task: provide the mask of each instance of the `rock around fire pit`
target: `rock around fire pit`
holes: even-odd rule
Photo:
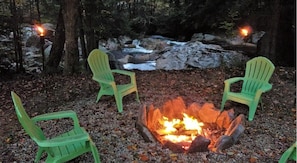
[[[209,151],[218,152],[230,147],[237,142],[244,129],[244,124],[245,120],[244,115],[240,115],[235,118],[233,109],[221,112],[210,103],[206,103],[202,106],[196,103],[193,103],[187,107],[184,101],[181,97],[176,97],[178,98],[166,102],[161,108],[156,108],[151,104],[148,108],[145,104],[140,110],[139,115],[136,123],[136,127],[146,142],[160,142],[164,148],[168,148],[174,152],[179,153],[188,153]]]

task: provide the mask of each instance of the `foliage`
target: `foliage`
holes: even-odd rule
[[[60,6],[60,2],[58,0],[57,2],[53,1],[51,2],[53,3],[47,3],[47,1],[43,0],[40,7],[41,7],[41,12],[42,10],[41,15],[42,23],[50,23],[54,24],[58,23],[56,22]]]
[[[107,0],[106,1],[98,0],[94,1],[80,0],[83,7],[85,22],[89,19],[92,19],[93,25],[90,27],[88,23],[85,23],[85,28],[92,28],[95,32],[98,39],[102,38],[117,37],[121,35],[150,34],[155,34],[168,35],[174,37],[181,35],[191,35],[196,32],[223,31],[228,34],[232,34],[232,31],[236,30],[237,26],[248,16],[256,12],[260,4],[251,0],[228,0],[224,1],[218,0],[177,0],[173,1],[161,0],[141,0],[129,1]],[[40,0],[41,17],[43,22],[50,22],[55,24],[60,1],[52,1]],[[23,13],[30,14],[33,20],[36,16],[36,7],[34,2],[32,0],[28,1],[19,1]],[[264,1],[263,3],[269,3]],[[5,12],[8,14],[11,12]]]
[[[220,22],[219,27],[220,29],[224,29],[225,30],[227,35],[234,35],[237,33],[234,33],[235,25],[236,27],[236,22],[239,18],[238,19],[239,14],[238,11],[233,11],[229,10],[228,12],[228,16],[225,21]]]
[[[222,31],[231,34],[242,23],[246,20],[246,18],[260,12],[272,12],[269,10],[265,9],[265,5],[268,5],[272,2],[265,0],[257,2],[252,0],[228,0],[224,1],[218,0],[177,0],[173,1],[163,0],[142,0],[128,1],[108,0],[104,1],[100,0],[93,1],[81,0],[83,7],[85,13],[89,14],[84,16],[91,16],[93,20],[93,27],[98,39],[101,38],[116,37],[120,35],[149,34],[156,34],[156,33],[174,36],[183,35],[181,34],[190,35],[197,32]],[[56,0],[54,1],[40,0],[41,17],[43,22],[48,22],[55,23],[60,2]],[[36,19],[36,6],[33,0],[28,1],[17,1],[17,5],[21,9],[25,16],[29,14],[30,19]],[[10,12],[7,7],[9,5],[3,5],[4,1],[1,4],[1,8],[4,8],[0,14],[10,15]],[[87,8],[88,3],[93,4],[90,11],[88,7]],[[88,28],[88,24],[85,24],[85,28]]]
[[[286,7],[279,10],[283,10],[292,8],[296,1],[292,0],[279,2],[280,6],[276,6],[274,1],[264,0],[255,1],[253,0],[194,0],[146,0],[96,0],[92,1],[86,0],[80,0],[81,9],[77,11],[81,13],[82,22],[79,31],[83,31],[87,39],[87,49],[91,49],[97,46],[97,42],[101,39],[116,38],[121,35],[127,35],[131,37],[137,37],[147,35],[157,34],[184,41],[190,39],[194,33],[224,33],[228,35],[234,35],[238,28],[245,23],[259,27],[258,30],[270,30],[267,24],[270,20],[266,18],[274,14],[276,7]],[[0,34],[7,35],[22,23],[28,23],[33,24],[39,21],[39,17],[37,9],[37,2],[39,2],[41,22],[44,23],[48,22],[56,25],[56,23],[61,1],[57,0],[15,0],[16,4],[15,12],[13,12],[14,8],[9,4],[13,1],[5,0],[0,1],[0,19],[2,23],[0,25]],[[294,28],[295,22],[292,25],[284,30],[289,31]],[[12,18],[13,13],[17,13],[17,19]]]
[[[108,38],[114,37],[125,34],[130,34],[131,28],[130,30],[128,13],[121,10],[117,10],[115,9],[117,5],[117,1],[103,1],[105,2],[100,1],[90,2],[86,1],[82,3],[84,10],[85,14],[86,12],[85,18],[85,22],[92,17],[92,23],[94,30],[97,35],[97,39]],[[85,23],[85,28],[89,28],[87,23],[86,25]],[[90,6],[89,3],[94,3],[93,6]]]

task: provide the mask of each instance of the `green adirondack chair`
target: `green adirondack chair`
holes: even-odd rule
[[[279,163],[287,163],[287,161],[292,160],[296,161],[296,142],[286,150],[282,155],[279,161]]]
[[[139,98],[137,86],[136,81],[135,73],[130,71],[115,69],[111,70],[109,63],[108,55],[104,52],[103,51],[98,49],[93,49],[90,53],[88,57],[88,63],[90,67],[93,74],[93,75],[92,79],[98,82],[100,86],[100,89],[97,96],[96,102],[98,102],[103,95],[107,95],[114,96],[116,101],[118,112],[122,112],[123,110],[123,106],[122,101],[123,97],[131,93],[135,92],[136,94],[136,101],[139,102]],[[113,73],[117,73],[122,75],[126,75],[130,77],[130,83],[124,84],[116,84],[113,74]]]
[[[261,97],[262,93],[266,92],[272,89],[272,84],[268,83],[274,71],[275,67],[271,61],[265,57],[259,56],[249,60],[246,64],[245,77],[236,77],[228,79],[224,81],[225,86],[221,104],[221,111],[223,111],[224,107],[226,101],[229,100],[243,104],[247,105],[249,107],[248,120],[251,121],[253,120],[259,101],[263,110]],[[242,81],[242,87],[240,92],[232,92],[230,88],[232,84]]]
[[[43,153],[46,153],[46,163],[59,163],[68,161],[73,159],[87,152],[92,152],[94,158],[94,162],[100,163],[100,159],[98,151],[95,145],[88,134],[83,127],[80,127],[77,115],[74,111],[62,111],[39,115],[32,118],[29,117],[24,108],[22,102],[20,98],[16,93],[12,91],[11,94],[15,109],[18,119],[22,126],[25,130],[28,135],[37,143],[38,147],[37,156],[36,154],[35,162],[39,162]],[[64,118],[71,118],[73,121],[73,127],[71,130],[60,135],[52,138],[47,138],[41,128],[35,124],[39,121],[43,121],[57,119],[61,119]]]

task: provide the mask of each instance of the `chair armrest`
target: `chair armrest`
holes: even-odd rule
[[[112,73],[116,73],[130,76],[135,76],[135,73],[134,72],[123,70],[115,69],[110,71],[114,72]]]
[[[49,113],[44,114],[36,116],[32,118],[33,122],[43,121],[57,119],[67,118],[71,118],[73,120],[74,126],[74,127],[78,127],[80,126],[79,123],[78,118],[76,112],[72,111],[73,110],[69,110],[67,111],[61,111]]]
[[[258,91],[265,92],[266,92],[272,89],[272,84],[266,83],[268,84],[263,85],[261,88],[260,87]]]
[[[109,84],[107,85],[111,85],[116,82],[104,79],[98,78],[100,77],[93,76],[92,79],[100,83]]]
[[[230,78],[224,81],[225,86],[224,87],[224,92],[230,92],[230,88],[231,84],[232,84],[236,82],[240,81],[244,79],[243,77],[232,77],[234,78]]]
[[[260,99],[260,98],[262,94],[263,93],[268,91],[272,89],[272,84],[267,83],[267,84],[264,85],[258,89],[254,97],[254,99]]]
[[[41,141],[37,141],[38,145],[42,147],[51,147],[67,145],[68,144],[72,144],[78,142],[85,142],[90,140],[90,138],[88,134],[84,133],[80,134],[74,135],[73,136],[61,137],[54,138]]]
[[[132,82],[135,86],[136,84],[136,80],[135,73],[130,71],[115,69],[111,71],[114,73],[118,73],[119,74],[126,75],[130,76],[131,84]]]
[[[225,84],[228,83],[230,84],[240,81],[245,79],[242,77],[235,77],[228,79],[224,81]]]

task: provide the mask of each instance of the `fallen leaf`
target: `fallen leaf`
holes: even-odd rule
[[[132,150],[136,150],[137,149],[136,145],[131,145],[127,147],[127,149]]]
[[[178,159],[177,154],[170,154],[170,156],[171,160],[176,161]]]
[[[141,161],[148,161],[149,159],[147,155],[143,154],[139,154],[139,157]]]
[[[258,158],[253,157],[252,156],[249,160],[250,163],[256,163],[257,159]]]

